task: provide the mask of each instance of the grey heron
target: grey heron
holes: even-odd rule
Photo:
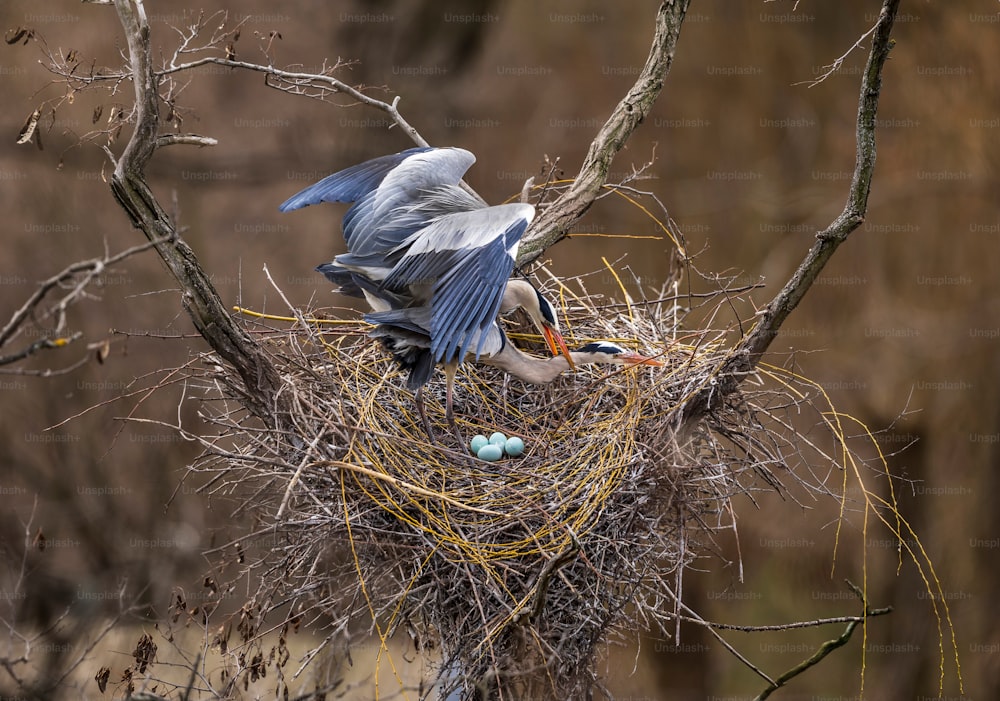
[[[475,156],[465,149],[420,147],[376,158],[332,174],[288,199],[279,208],[283,213],[322,202],[353,202],[343,219],[343,233],[348,252],[317,268],[349,294],[358,291],[356,285],[344,285],[345,273],[356,273],[379,285],[379,291],[395,295],[395,306],[430,304],[434,312],[431,329],[434,353],[439,363],[464,358],[474,336],[480,338],[499,313],[520,306],[526,310],[545,337],[551,351],[569,352],[559,333],[552,307],[536,291],[537,301],[523,290],[507,290],[521,236],[534,216],[534,208],[526,203],[491,206],[459,185],[464,174],[475,161]],[[385,308],[380,296],[363,289],[359,290],[376,312]],[[473,352],[478,360],[483,348],[478,344]]]
[[[346,293],[365,297],[374,311],[365,318],[376,325],[397,323],[403,311],[420,315],[419,333],[430,345],[422,356],[419,388],[426,384],[436,363],[456,368],[469,353],[477,359],[499,352],[497,315],[520,306],[525,309],[544,336],[552,353],[562,352],[570,368],[574,362],[558,329],[554,309],[529,283],[511,279],[520,239],[534,215],[534,208],[526,203],[491,206],[460,186],[462,176],[475,161],[473,154],[460,148],[416,148],[373,159],[331,175],[292,196],[278,208],[285,212],[324,202],[353,202],[343,219],[343,233],[348,252],[317,268]],[[448,380],[447,417],[454,428],[451,404],[454,370],[446,373]],[[418,391],[418,402],[426,425],[421,399]]]
[[[511,278],[507,284],[500,302],[499,316],[505,316],[520,308],[525,311],[546,343],[553,357],[561,353],[568,356],[569,351],[561,334],[557,315],[554,307],[533,284],[523,279]],[[330,281],[339,286],[338,291],[343,295],[366,298],[373,311],[378,312],[405,307],[412,301],[405,296],[393,295],[384,290],[379,289],[378,285],[362,275],[339,267],[336,263],[326,263],[317,267]]]

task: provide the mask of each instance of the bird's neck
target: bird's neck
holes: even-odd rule
[[[494,366],[524,381],[536,384],[546,384],[551,382],[562,373],[569,369],[569,364],[565,356],[558,356],[546,359],[537,358],[521,351],[508,341],[499,353],[489,358],[484,357],[481,362]],[[574,351],[574,361],[578,360]]]
[[[507,314],[519,307],[526,309],[530,309],[532,304],[537,304],[537,294],[534,288],[526,281],[514,278],[508,281],[503,294],[499,314]]]

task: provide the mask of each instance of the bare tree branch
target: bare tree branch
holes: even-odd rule
[[[634,129],[643,121],[658,97],[672,62],[681,27],[690,0],[664,0],[658,9],[652,45],[645,64],[633,86],[616,107],[591,144],[580,171],[571,186],[536,218],[522,240],[518,261],[519,266],[533,261],[549,247],[563,237],[574,222],[578,220],[596,199],[605,183],[613,159],[624,146]]]
[[[861,85],[856,130],[856,163],[846,205],[840,215],[825,229],[817,234],[817,240],[789,281],[760,313],[757,323],[736,347],[718,370],[716,383],[705,387],[685,405],[683,412],[685,421],[695,420],[707,411],[714,397],[719,399],[736,391],[743,377],[754,369],[788,316],[801,300],[838,247],[864,222],[876,157],[875,123],[881,86],[882,70],[894,42],[889,38],[900,0],[884,0],[880,15],[875,27],[872,45]]]
[[[174,224],[152,194],[144,179],[144,168],[157,147],[159,118],[158,81],[151,62],[150,31],[142,0],[116,0],[115,5],[126,36],[135,92],[135,126],[130,139],[116,164],[111,183],[113,194],[137,228],[141,229],[150,241],[163,241],[155,247],[168,269],[181,285],[183,292],[183,304],[197,329],[219,355],[237,369],[245,385],[247,408],[271,427],[280,425],[279,389],[281,382],[273,366],[250,336],[234,323],[213,285],[190,248],[180,237]]]
[[[801,674],[817,664],[836,649],[845,645],[858,625],[866,622],[867,618],[886,614],[892,611],[891,607],[875,609],[870,608],[866,600],[863,592],[858,586],[847,580],[847,585],[860,599],[864,608],[863,615],[854,617],[845,617],[848,623],[841,635],[834,639],[823,642],[813,655],[785,672],[772,681],[759,695],[755,697],[754,701],[763,701],[793,678]],[[824,619],[816,623],[829,623],[836,619]]]
[[[45,349],[62,348],[83,336],[81,332],[66,333],[68,308],[88,295],[88,288],[111,266],[155,246],[158,240],[129,248],[116,254],[73,263],[58,273],[39,283],[38,287],[12,315],[7,323],[0,331],[0,348],[9,345],[24,332],[26,324],[30,321],[37,322],[54,317],[55,323],[46,336],[36,340],[20,350],[0,357],[0,366],[13,364]],[[57,301],[45,303],[50,293],[57,289],[68,289]]]

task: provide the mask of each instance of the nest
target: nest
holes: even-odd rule
[[[595,660],[600,645],[616,632],[642,624],[667,631],[678,620],[681,573],[716,528],[726,527],[730,498],[758,487],[779,484],[774,471],[785,467],[779,440],[758,436],[764,391],[751,403],[737,395],[716,403],[708,417],[679,433],[683,403],[712,382],[726,351],[718,338],[682,337],[674,302],[619,303],[562,287],[558,292],[569,347],[593,340],[610,340],[661,360],[664,367],[590,365],[545,386],[527,385],[493,368],[467,362],[459,372],[455,399],[459,428],[465,437],[498,431],[524,438],[525,455],[487,464],[456,443],[444,422],[442,372],[426,387],[427,412],[439,435],[432,443],[424,431],[404,379],[361,321],[302,321],[284,329],[261,329],[265,348],[282,374],[294,432],[263,431],[231,402],[240,381],[220,364],[210,372],[217,398],[211,420],[239,444],[224,451],[214,442],[197,468],[216,473],[212,490],[237,493],[272,538],[249,569],[258,585],[240,629],[247,644],[264,628],[265,614],[285,604],[286,622],[322,622],[330,637],[349,637],[356,621],[368,621],[381,646],[398,631],[407,630],[417,648],[440,660],[421,694],[473,698],[505,691],[504,698],[583,697],[596,681]],[[526,351],[544,355],[542,343],[511,324],[508,332]]]

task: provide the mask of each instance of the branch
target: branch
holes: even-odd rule
[[[870,36],[875,30],[878,22],[866,32],[843,54],[830,64],[822,67],[827,69],[823,74],[811,81],[805,81],[806,85],[811,88],[821,83],[833,74],[840,69],[846,59],[853,51],[861,46],[862,42]],[[795,83],[797,85],[803,83]]]
[[[144,179],[144,168],[158,146],[159,112],[158,80],[151,63],[150,31],[142,0],[115,0],[115,6],[126,36],[135,94],[135,127],[127,145],[116,164],[111,182],[112,192],[133,223],[151,241],[159,241],[155,247],[162,260],[183,290],[183,304],[198,331],[218,354],[237,369],[244,383],[246,406],[269,427],[279,426],[285,413],[280,410],[279,393],[281,382],[276,370],[252,338],[236,325],[193,252],[180,237],[174,224],[155,198]]]
[[[0,332],[0,347],[8,342],[30,316],[36,316],[35,311],[49,291],[82,273],[84,277],[56,306],[63,311],[70,303],[94,277],[102,273],[110,266],[156,245],[158,240],[129,248],[112,256],[73,263],[62,271],[39,284],[38,288],[12,316],[9,322]]]
[[[267,83],[272,87],[295,94],[317,97],[321,97],[330,92],[344,94],[361,103],[387,113],[400,128],[419,146],[430,146],[418,131],[403,118],[397,108],[400,98],[396,97],[391,104],[371,97],[357,89],[325,73],[316,74],[295,72],[278,69],[272,66],[218,57],[204,57],[193,61],[178,65],[173,65],[157,73],[157,78],[208,64],[213,64],[263,73],[267,76],[278,80],[280,84]],[[318,90],[318,93],[310,94],[309,90]]]
[[[868,610],[864,616],[839,616],[781,624],[767,625],[742,625],[708,621],[701,618],[692,618],[682,617],[684,620],[708,627],[721,630],[732,630],[742,632],[769,632],[784,631],[802,628],[815,627],[837,623],[862,623],[866,617],[874,617],[894,612],[892,606]]]
[[[739,387],[741,377],[753,371],[787,317],[799,303],[840,244],[864,222],[876,157],[875,136],[875,123],[881,86],[882,70],[893,44],[890,35],[900,0],[884,0],[879,18],[874,28],[874,38],[861,84],[856,131],[856,163],[847,201],[841,214],[825,229],[817,234],[817,240],[789,281],[760,313],[758,321],[751,331],[734,349],[715,375],[716,384],[703,389],[683,407],[683,419],[690,422],[708,412],[714,395],[719,398],[735,393]]]
[[[215,146],[219,143],[215,138],[202,136],[194,134],[168,134],[157,137],[155,144],[157,148],[170,145],[182,144],[187,145],[195,145],[200,147],[209,146]]]
[[[864,608],[863,616],[851,617],[847,626],[840,636],[832,640],[824,641],[813,655],[787,671],[769,683],[767,687],[753,701],[763,701],[767,698],[776,690],[795,677],[817,664],[836,649],[846,644],[857,626],[864,623],[868,617],[883,615],[892,611],[891,607],[876,609],[870,608],[862,590],[856,585],[845,579],[848,586],[860,599]],[[830,622],[829,619],[823,622]]]
[[[846,644],[860,621],[850,621],[842,634],[838,638],[824,642],[812,656],[784,673],[771,682],[766,689],[757,696],[754,701],[762,701],[791,679],[817,664],[834,650]]]
[[[5,356],[0,356],[0,366],[11,364],[24,359],[34,354],[40,350],[62,348],[76,340],[82,336],[82,332],[75,332],[68,336],[62,336],[54,338],[44,338],[34,342],[21,350],[12,354]]]
[[[518,266],[533,261],[549,247],[565,236],[570,227],[583,215],[597,197],[606,181],[612,161],[635,129],[643,120],[660,94],[666,76],[671,66],[682,23],[690,0],[664,0],[658,9],[652,45],[645,64],[633,86],[617,106],[591,144],[580,171],[571,186],[536,218],[521,241]]]
[[[561,552],[547,561],[540,572],[533,592],[511,616],[510,620],[514,624],[538,621],[544,608],[546,595],[552,576],[560,569],[574,560],[580,549],[580,544],[575,534],[569,530],[570,542]]]

